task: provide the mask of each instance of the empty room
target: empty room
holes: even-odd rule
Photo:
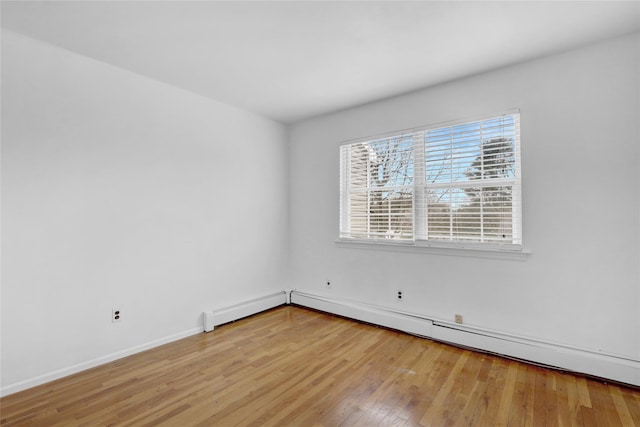
[[[640,426],[640,1],[413,1],[256,1],[1,1],[1,259],[0,426]]]

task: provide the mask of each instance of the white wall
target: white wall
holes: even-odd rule
[[[304,291],[407,311],[433,318],[453,321],[454,313],[462,313],[467,324],[511,334],[637,360],[640,359],[640,265],[639,238],[640,153],[639,58],[640,38],[638,34],[499,70],[341,112],[298,123],[290,130],[290,236],[291,286]],[[516,107],[521,109],[524,245],[532,253],[523,261],[359,249],[337,247],[339,206],[339,168],[338,147],[341,141],[418,126],[498,112]],[[404,301],[395,301],[395,289],[404,290]],[[333,282],[330,290],[324,286],[327,279]]]
[[[201,330],[201,312],[282,290],[287,240],[286,127],[268,120],[82,56],[3,30],[2,52],[2,388],[9,392],[73,371],[74,367],[137,347]],[[120,307],[124,321],[111,324],[111,308]]]

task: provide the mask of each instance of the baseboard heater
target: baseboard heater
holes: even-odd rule
[[[348,300],[316,295],[293,290],[290,294],[290,303],[349,318],[398,330],[423,337],[431,338],[435,340],[497,354],[554,368],[588,375],[633,385],[640,386],[640,361],[627,357],[602,353],[515,335],[436,319],[432,319],[414,314]]]
[[[215,327],[227,323],[276,307],[287,303],[287,294],[284,290],[283,291],[268,295],[223,308],[211,311],[203,312],[203,328],[205,332],[213,331]]]
[[[363,304],[355,301],[332,299],[297,291],[292,291],[290,295],[291,304],[307,307],[353,319],[405,332],[423,337],[432,337],[433,333],[433,322],[429,319],[410,313],[400,311],[396,311],[385,308],[372,305]]]

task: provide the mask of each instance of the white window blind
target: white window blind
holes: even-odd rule
[[[521,248],[520,133],[518,112],[485,119],[424,128],[347,144],[341,146],[341,204],[340,237],[344,239],[371,240],[394,240],[428,245],[497,246],[508,249]]]
[[[413,169],[413,137],[407,134],[395,136],[347,145],[341,148],[341,160],[343,172],[341,175],[343,208],[345,211],[342,217],[341,237],[365,239],[379,239],[414,240],[413,221],[414,194]]]

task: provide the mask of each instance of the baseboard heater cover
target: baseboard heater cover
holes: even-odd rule
[[[504,335],[496,336],[486,333],[462,330],[435,322],[433,330],[433,338],[439,341],[450,343],[489,352],[539,364],[553,368],[611,380],[636,386],[640,386],[640,362],[627,358],[597,353],[589,351]]]
[[[395,311],[372,305],[367,305],[346,300],[339,300],[326,298],[319,296],[296,291],[292,291],[290,297],[290,303],[346,317],[424,337],[431,337],[433,324],[431,320],[409,313],[399,311]]]
[[[368,305],[358,302],[316,295],[294,290],[290,295],[290,303],[398,330],[444,342],[544,365],[549,367],[616,381],[640,387],[640,361],[625,357],[598,353],[591,351],[498,332],[485,330],[427,318],[382,307]]]
[[[284,290],[276,293],[257,298],[234,305],[211,311],[203,312],[203,326],[204,332],[208,332],[213,331],[215,327],[227,323],[270,309],[287,303],[287,294]]]

